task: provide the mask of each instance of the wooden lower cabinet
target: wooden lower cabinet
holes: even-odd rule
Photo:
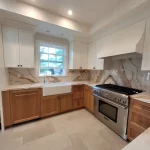
[[[131,141],[141,134],[143,132],[150,127],[150,104],[149,104],[135,100],[131,99],[130,106],[129,114],[128,129],[128,139]]]
[[[10,94],[10,107],[11,119],[10,119],[13,125],[14,124],[20,123],[22,122],[35,119],[40,117],[40,89],[30,89],[32,90],[27,90],[11,91]]]
[[[59,96],[55,95],[54,96],[50,96],[42,97],[41,104],[41,116],[44,117],[54,115],[59,113]]]
[[[11,126],[12,125],[11,118],[10,106],[9,91],[5,91],[3,92],[2,93],[2,99],[3,111],[4,125],[6,127]]]
[[[42,97],[41,104],[41,116],[44,117],[45,117],[58,114],[59,113],[65,112],[69,111],[73,109],[72,98],[72,94],[70,93],[67,94],[59,95],[50,96]]]
[[[93,89],[92,87],[85,85],[84,90],[84,107],[92,113],[94,112],[94,102]]]
[[[60,104],[60,112],[65,112],[73,109],[72,96],[72,94],[65,94],[67,95],[63,95],[59,98]]]
[[[73,97],[72,95],[73,99],[73,109],[83,108],[84,104],[84,85],[73,85],[72,87],[72,91]]]

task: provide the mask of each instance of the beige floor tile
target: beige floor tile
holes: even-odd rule
[[[82,134],[82,140],[86,147],[90,150],[111,150],[111,149],[110,145],[108,145],[106,140],[96,132],[93,132],[92,130],[88,130]]]
[[[0,150],[121,150],[127,143],[102,123],[98,120],[90,113],[84,109],[75,111],[56,116],[27,123],[10,128],[5,131],[4,134],[0,134]]]
[[[106,127],[104,130],[99,131],[99,135],[102,136],[106,141],[107,139],[107,141],[111,146],[112,149],[116,150],[120,150],[128,144],[129,143],[124,140],[119,136],[111,130],[110,129]]]

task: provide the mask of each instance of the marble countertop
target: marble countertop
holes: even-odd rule
[[[17,85],[6,85],[2,87],[1,86],[1,91],[18,90],[21,89],[26,89],[37,88],[41,88],[45,85],[43,84],[48,84],[46,83],[34,83],[36,84],[31,84]],[[79,85],[84,84],[90,86],[94,86],[98,84],[87,81],[74,81],[72,82],[65,82],[63,83],[68,83],[72,85]],[[49,84],[51,84],[50,82]]]
[[[150,150],[150,128],[149,128],[139,136],[125,147],[121,150]]]
[[[144,93],[141,93],[130,96],[132,99],[137,99],[135,100],[141,101],[147,103],[149,103],[150,105],[150,93],[142,92]]]

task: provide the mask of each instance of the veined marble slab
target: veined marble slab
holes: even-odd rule
[[[23,89],[39,88],[43,88],[44,84],[48,84],[46,83],[33,83],[35,84],[31,84],[17,85],[9,85],[2,87],[2,91],[16,90]],[[69,81],[71,82],[65,82],[72,85],[79,85],[84,84],[85,85],[94,86],[100,83],[94,83],[87,81],[73,81],[75,82]],[[49,83],[54,85],[56,83]]]
[[[150,93],[143,92],[143,93],[136,94],[131,96],[130,97],[134,99],[142,102],[149,103],[150,105]]]

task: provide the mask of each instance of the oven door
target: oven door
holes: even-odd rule
[[[99,96],[95,95],[94,96],[94,115],[102,122],[118,134],[124,139],[126,139],[127,122],[128,116],[128,108],[120,105],[114,102],[108,100]]]

